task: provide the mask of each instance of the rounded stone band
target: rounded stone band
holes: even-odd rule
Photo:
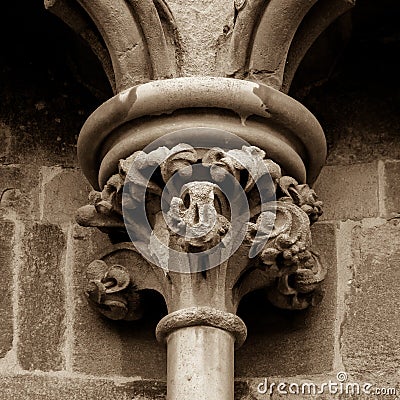
[[[209,127],[208,120],[214,111],[234,113],[224,116],[218,115],[214,125],[241,137],[250,144],[259,147],[269,153],[274,151],[276,159],[285,159],[284,167],[299,181],[313,183],[325,162],[326,154],[326,140],[320,124],[308,109],[291,97],[267,85],[233,78],[211,77],[180,77],[149,82],[127,89],[107,101],[91,114],[82,128],[77,145],[78,159],[84,174],[96,190],[102,189],[110,175],[110,171],[116,171],[119,158],[127,158],[125,150],[128,145],[130,154],[145,147],[150,143],[167,133],[175,132],[177,123],[180,129],[203,127]],[[156,116],[161,117],[154,123],[142,120]],[[296,164],[286,155],[287,151],[294,153]],[[99,176],[100,166],[104,176]]]
[[[216,309],[211,307],[204,306],[202,307],[191,307],[173,312],[161,319],[156,328],[156,335],[157,339],[160,343],[164,343],[169,334],[178,329],[193,326],[205,326],[214,327],[228,332],[234,336],[235,340],[235,348],[239,348],[244,342],[247,336],[247,329],[245,323],[239,317],[234,314]]]

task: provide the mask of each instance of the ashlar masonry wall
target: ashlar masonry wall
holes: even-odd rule
[[[165,349],[155,341],[154,327],[165,311],[161,300],[149,294],[148,316],[142,321],[128,323],[108,321],[89,308],[83,293],[84,271],[89,262],[98,257],[109,245],[107,236],[95,230],[79,227],[74,221],[74,211],[86,203],[90,189],[79,169],[75,154],[76,136],[85,119],[101,101],[88,92],[66,68],[64,50],[56,46],[58,39],[66,33],[56,31],[51,39],[44,28],[29,39],[24,54],[19,54],[16,42],[7,50],[10,55],[1,65],[0,154],[0,265],[2,280],[0,303],[0,400],[126,399],[137,400],[165,398]],[[400,319],[398,301],[400,294],[400,195],[400,118],[398,104],[400,83],[393,72],[399,68],[390,55],[397,47],[371,40],[365,51],[362,32],[356,30],[356,35],[341,63],[341,71],[328,82],[311,90],[300,99],[318,118],[326,131],[329,147],[329,158],[314,188],[325,203],[323,218],[313,228],[314,247],[321,254],[329,269],[323,302],[306,312],[280,312],[267,303],[262,293],[255,293],[244,300],[239,312],[249,328],[248,340],[236,354],[236,398],[240,400],[263,399],[287,399],[372,398],[368,396],[354,396],[279,394],[276,390],[272,395],[260,393],[259,386],[263,381],[292,383],[313,382],[317,384],[337,379],[337,372],[347,372],[347,382],[371,382],[375,388],[396,388],[400,395]],[[41,40],[57,49],[51,56],[44,50],[28,50]],[[31,19],[43,22],[44,14],[31,14]],[[396,397],[381,395],[373,398],[392,399]],[[370,51],[375,51],[376,58],[371,62]]]

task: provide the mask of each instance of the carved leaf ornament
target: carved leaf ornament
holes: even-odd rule
[[[118,173],[110,177],[102,192],[94,192],[91,196],[92,205],[81,208],[78,214],[78,222],[86,226],[95,226],[109,232],[115,229],[129,229],[125,212],[135,219],[137,210],[153,210],[152,231],[136,229],[135,234],[139,240],[158,241],[163,244],[152,247],[151,261],[155,264],[173,249],[182,255],[213,250],[217,246],[223,244],[224,252],[228,248],[227,241],[232,239],[232,208],[237,205],[240,191],[244,193],[249,213],[244,228],[243,242],[249,246],[248,258],[267,276],[275,281],[275,285],[268,288],[269,300],[278,307],[302,310],[320,299],[318,288],[326,273],[317,255],[312,252],[310,227],[322,213],[322,203],[308,184],[299,184],[294,178],[282,175],[280,166],[266,156],[264,151],[254,146],[244,146],[240,149],[225,150],[217,147],[202,151],[187,144],[179,144],[169,149],[166,145],[149,152],[139,151],[120,161]],[[94,261],[89,269],[98,271],[90,281],[87,293],[89,301],[97,306],[104,315],[114,318],[132,319],[131,308],[137,307],[138,297],[127,272],[120,266],[107,267],[103,261]],[[182,181],[177,195],[171,198],[164,214],[161,206],[163,191],[171,191],[168,185],[177,175]],[[238,183],[228,197],[221,187],[228,177]],[[199,166],[209,174],[209,181],[196,179],[196,170]],[[122,197],[129,184],[129,196]],[[262,184],[263,178],[268,178],[267,184]],[[168,267],[162,266],[168,276]]]

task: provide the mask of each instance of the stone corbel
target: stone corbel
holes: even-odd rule
[[[90,196],[90,204],[78,210],[77,220],[82,226],[96,227],[109,235],[113,248],[88,266],[86,295],[91,306],[110,319],[136,320],[142,316],[142,290],[155,290],[164,297],[169,314],[158,323],[156,335],[168,348],[167,384],[168,400],[199,399],[233,400],[233,353],[246,339],[246,327],[236,313],[240,300],[249,292],[262,288],[274,306],[286,309],[303,309],[321,300],[320,285],[326,274],[323,261],[312,250],[310,227],[322,213],[321,204],[311,187],[325,162],[326,144],[323,132],[317,120],[306,108],[286,94],[300,61],[314,41],[330,23],[354,4],[351,0],[233,0],[213,4],[221,12],[226,12],[224,26],[208,27],[210,33],[215,27],[218,39],[202,65],[185,66],[185,43],[190,50],[203,45],[198,32],[180,41],[186,18],[175,18],[165,0],[45,0],[46,7],[60,17],[88,42],[103,65],[115,95],[96,110],[84,124],[78,140],[78,157],[83,172],[94,189]],[[196,70],[196,76],[183,77],[186,70]],[[170,2],[178,12],[177,1]],[[215,13],[210,6],[205,12]]]

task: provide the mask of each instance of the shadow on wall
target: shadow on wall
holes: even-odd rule
[[[0,61],[0,93],[1,97],[0,118],[0,137],[4,143],[9,141],[9,148],[0,150],[0,161],[7,163],[39,163],[43,165],[76,165],[76,136],[86,118],[95,108],[112,94],[106,77],[91,50],[67,27],[45,9],[41,1],[17,0],[3,5],[0,17],[0,43],[2,54]],[[7,134],[5,126],[12,132]]]
[[[378,2],[371,0],[359,0],[352,13],[345,16],[348,22],[339,21],[323,34],[309,51],[298,70],[289,94],[297,98],[316,115],[324,129],[328,143],[328,164],[349,164],[373,161],[382,158],[400,159],[400,115],[399,111],[400,97],[400,30],[399,24],[400,16],[400,3],[395,0],[386,0]],[[338,45],[345,36],[344,26],[348,27],[350,22],[352,34],[347,46],[339,53],[339,57],[332,58],[330,48]],[[315,66],[321,64],[325,66],[315,75]]]

